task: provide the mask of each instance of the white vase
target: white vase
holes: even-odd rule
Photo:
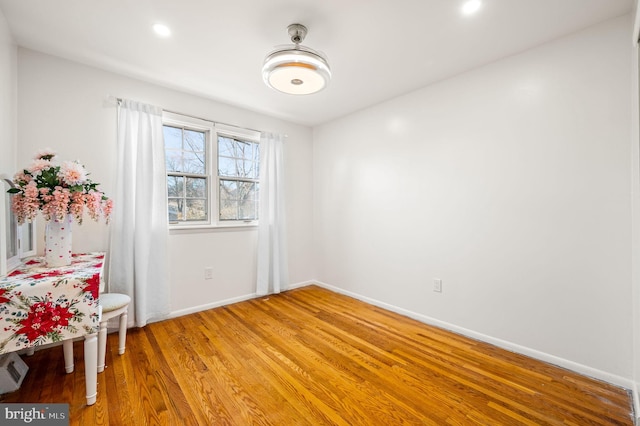
[[[72,226],[73,216],[68,213],[62,221],[55,220],[51,220],[46,223],[45,236],[45,260],[48,267],[55,267],[66,266],[71,264],[72,252]]]

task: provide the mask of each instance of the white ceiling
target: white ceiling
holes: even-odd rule
[[[473,16],[461,16],[461,0],[92,0],[0,0],[0,6],[18,45],[149,81],[310,126],[316,125],[576,31],[601,21],[627,13],[632,9],[633,0],[483,0],[483,8]],[[291,96],[270,90],[263,84],[260,72],[264,56],[277,45],[290,43],[286,28],[290,23],[303,23],[310,31],[303,44],[327,54],[334,78],[326,90],[313,95]],[[156,38],[150,27],[158,21],[172,28],[173,35],[167,39]]]

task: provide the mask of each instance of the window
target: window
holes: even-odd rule
[[[208,183],[207,140],[210,136],[208,130],[188,128],[183,126],[169,125],[164,125],[163,129],[165,145],[165,156],[167,175],[169,222],[207,222],[209,218],[208,199],[207,194]]]
[[[234,226],[255,224],[258,217],[259,171],[260,153],[258,132],[232,127],[171,113],[165,113],[163,129],[166,163],[168,199],[168,216],[171,227],[208,226]]]
[[[219,217],[220,221],[254,220],[258,218],[258,185],[259,171],[259,144],[255,142],[240,140],[222,134],[218,136],[218,165],[219,187]]]
[[[0,186],[4,191],[4,221],[7,230],[4,243],[5,245],[5,267],[6,271],[0,271],[0,274],[4,273],[13,269],[19,264],[21,259],[28,256],[32,256],[36,254],[35,239],[35,232],[34,223],[27,223],[19,225],[11,207],[13,195],[6,192],[11,186],[11,182],[6,179],[2,181],[6,184]]]

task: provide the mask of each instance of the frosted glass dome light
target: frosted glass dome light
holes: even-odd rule
[[[315,93],[325,88],[331,79],[331,72],[327,59],[322,53],[301,45],[307,33],[307,28],[300,24],[293,24],[288,27],[288,32],[294,45],[280,46],[266,56],[262,70],[263,79],[266,85],[274,89],[287,94],[302,95]]]

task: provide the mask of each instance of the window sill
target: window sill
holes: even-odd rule
[[[251,221],[253,222],[245,223],[219,224],[215,225],[207,224],[179,225],[169,225],[169,229],[170,233],[176,232],[179,233],[199,233],[204,232],[227,231],[231,231],[254,230],[258,228],[258,221]]]

